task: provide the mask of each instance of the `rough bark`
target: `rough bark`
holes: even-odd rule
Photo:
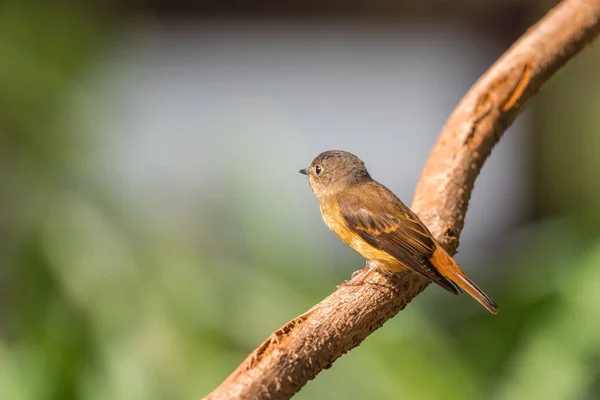
[[[442,245],[453,255],[456,249],[474,182],[493,147],[527,102],[563,65],[596,37],[600,31],[600,0],[564,0],[525,33],[472,87],[451,114],[425,166],[411,207],[422,219]],[[336,359],[359,344],[371,333],[400,311],[429,284],[428,280],[408,271],[391,277],[375,273],[368,280],[369,284],[360,286],[342,285],[333,293],[301,316],[294,319],[275,332],[245,359],[239,367],[206,398],[211,400],[224,399],[288,399],[321,371],[330,366]]]

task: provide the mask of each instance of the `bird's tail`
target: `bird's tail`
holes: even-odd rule
[[[476,300],[492,314],[496,314],[499,310],[499,306],[473,282],[467,276],[453,259],[441,246],[438,245],[433,255],[429,261],[444,277],[451,281],[461,289],[465,291]]]

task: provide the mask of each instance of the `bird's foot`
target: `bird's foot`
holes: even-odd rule
[[[336,286],[335,289],[336,290],[343,286],[360,286],[364,284],[366,279],[377,269],[377,266],[367,263],[366,267],[353,273],[350,280],[344,280],[341,284]],[[358,277],[355,281],[354,279]]]

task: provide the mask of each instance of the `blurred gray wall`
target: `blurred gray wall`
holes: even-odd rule
[[[166,223],[199,215],[199,221],[188,227],[191,238],[199,233],[207,204],[224,203],[234,207],[247,207],[263,223],[264,241],[279,236],[291,226],[310,234],[329,251],[347,251],[324,226],[305,178],[297,173],[319,153],[329,149],[347,149],[365,160],[373,175],[409,203],[422,168],[446,118],[469,87],[505,48],[504,43],[466,27],[451,24],[338,22],[254,22],[229,20],[218,22],[178,25],[143,23],[131,30],[119,47],[102,56],[89,77],[89,85],[102,94],[100,136],[107,138],[101,145],[100,165],[105,177],[136,209],[148,211]],[[477,259],[498,235],[522,219],[528,207],[526,160],[528,148],[528,116],[520,117],[494,152],[476,185],[461,242],[459,259]]]

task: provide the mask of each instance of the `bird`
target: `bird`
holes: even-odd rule
[[[458,295],[461,290],[469,294],[492,314],[497,314],[500,308],[489,296],[474,283],[440,244],[436,240],[421,219],[390,190],[382,184],[371,178],[363,161],[355,155],[346,151],[330,150],[317,155],[308,168],[300,169],[300,173],[308,176],[309,184],[319,203],[321,215],[326,226],[332,231],[347,245],[366,259],[368,269],[355,284],[362,284],[374,270],[397,272],[409,269],[428,279],[453,294]]]

